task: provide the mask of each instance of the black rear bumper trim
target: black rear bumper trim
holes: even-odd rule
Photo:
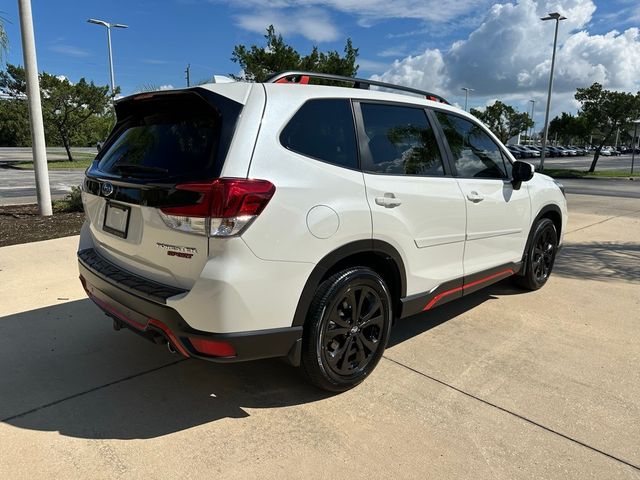
[[[298,341],[302,336],[302,327],[289,327],[245,332],[223,333],[215,333],[197,330],[190,327],[178,312],[165,304],[153,301],[136,294],[106,279],[87,265],[79,258],[80,278],[90,298],[110,317],[114,318],[125,326],[146,338],[156,342],[159,334],[172,343],[179,342],[178,350],[184,349],[189,356],[219,363],[227,363],[287,356],[294,350]],[[189,341],[190,337],[227,343],[234,348],[236,355],[232,357],[212,357],[202,355],[195,350]],[[167,328],[168,332],[149,322],[153,319],[160,322]]]

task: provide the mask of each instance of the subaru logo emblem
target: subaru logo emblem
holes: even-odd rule
[[[108,182],[106,182],[102,184],[101,189],[102,194],[106,197],[110,196],[113,192],[114,188],[112,184]]]

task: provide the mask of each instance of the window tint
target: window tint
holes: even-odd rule
[[[362,103],[361,107],[365,131],[372,159],[363,162],[362,169],[368,172],[394,174],[419,175],[444,175],[443,163],[434,133],[423,109],[393,105]]]
[[[213,177],[219,163],[224,161],[224,151],[218,160],[222,132],[224,127],[221,111],[228,111],[227,121],[233,123],[240,110],[234,113],[229,110],[224,110],[227,99],[220,99],[223,110],[192,93],[184,93],[140,100],[127,100],[119,106],[119,121],[110,136],[105,147],[98,155],[97,170],[114,176],[133,177],[146,180],[183,181],[201,180]]]
[[[281,133],[280,140],[283,146],[298,153],[340,166],[352,168],[357,168],[357,160],[355,130],[350,102],[348,99],[317,99],[306,102],[294,116]]]
[[[500,150],[494,141],[477,125],[460,117],[442,112],[437,112],[438,119],[442,127],[453,155],[458,176],[469,178],[506,178],[507,174],[504,161]]]

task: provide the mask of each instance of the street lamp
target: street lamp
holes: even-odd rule
[[[532,132],[528,135],[530,143],[531,145],[531,138],[534,132],[535,124],[535,122],[533,122],[534,111],[536,100],[532,99],[530,99],[529,102],[532,103],[531,114],[531,119],[533,124],[531,127],[530,132]]]
[[[473,92],[474,90],[474,89],[466,87],[462,87],[461,90],[465,91],[465,103],[464,110],[467,111],[468,101],[468,96],[469,92]]]
[[[88,19],[86,22],[99,25],[106,27],[107,31],[108,49],[109,65],[110,71],[110,75],[111,91],[115,96],[115,82],[114,75],[112,54],[111,37],[111,28],[128,28],[128,26],[123,24],[112,23],[101,20],[93,19]]]
[[[633,176],[634,167],[635,155],[637,140],[636,141],[637,136],[637,132],[638,126],[640,123],[640,119],[633,121],[634,125],[634,133],[632,141],[632,157],[631,170],[630,175]]]
[[[553,81],[553,77],[555,62],[559,22],[567,18],[557,12],[549,13],[548,16],[540,18],[544,21],[552,20],[556,21],[554,38],[552,59],[548,92],[544,124],[544,130],[542,148],[539,167],[539,171],[543,171],[544,167],[545,152],[547,140],[549,114]]]

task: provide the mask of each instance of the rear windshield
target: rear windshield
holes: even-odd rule
[[[208,104],[194,93],[146,100],[132,100],[134,106],[127,109],[127,117],[119,120],[110,139],[100,153],[97,168],[101,172],[115,176],[145,179],[185,178],[198,180],[212,177],[215,173],[216,161],[219,151],[222,126],[222,116],[219,110]]]

